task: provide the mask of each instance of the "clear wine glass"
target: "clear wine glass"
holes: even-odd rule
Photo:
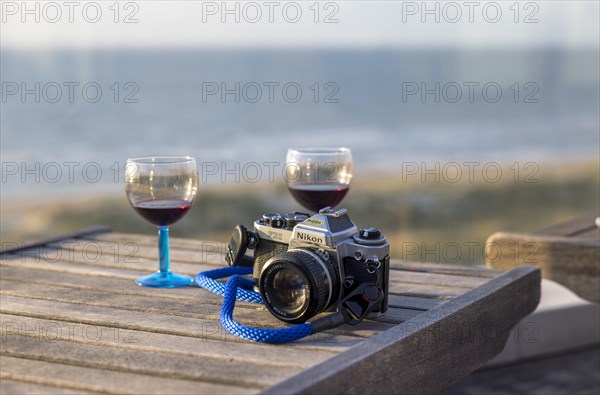
[[[170,288],[188,285],[192,284],[193,279],[189,276],[176,274],[170,271],[169,244],[168,238],[169,226],[183,217],[193,205],[196,197],[198,186],[198,173],[195,159],[188,156],[157,156],[128,159],[125,174],[125,188],[128,199],[135,211],[148,221],[158,227],[159,267],[159,271],[151,275],[137,278],[136,283],[142,286],[162,288]]]
[[[286,173],[288,189],[294,198],[302,205],[313,212],[317,212],[322,208],[329,206],[333,208],[341,202],[348,192],[353,175],[353,162],[351,150],[343,147],[313,147],[311,148],[291,148],[287,150],[286,165]]]

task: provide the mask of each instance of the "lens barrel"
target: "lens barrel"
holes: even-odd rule
[[[275,317],[285,322],[294,323],[304,322],[319,313],[325,310],[337,296],[339,292],[339,277],[331,262],[325,259],[318,254],[308,249],[293,249],[274,257],[265,263],[259,279],[259,290],[266,307]]]

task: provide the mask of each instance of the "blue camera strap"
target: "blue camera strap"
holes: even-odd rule
[[[224,299],[220,315],[220,323],[226,330],[234,335],[250,341],[275,344],[291,342],[305,337],[314,333],[312,325],[307,323],[285,328],[278,329],[256,328],[244,325],[234,320],[233,315],[236,300],[262,304],[261,295],[253,290],[251,280],[242,276],[252,273],[252,267],[231,266],[198,273],[193,280],[197,285],[219,295],[223,295]],[[223,277],[230,277],[226,283],[215,280]]]
[[[262,298],[259,293],[253,290],[253,281],[243,276],[252,273],[253,267],[231,266],[198,273],[193,280],[199,286],[224,297],[220,315],[220,323],[226,330],[234,335],[250,341],[274,344],[286,343],[301,339],[312,334],[337,327],[345,323],[355,325],[362,321],[382,299],[383,293],[380,289],[371,284],[363,283],[340,303],[336,312],[306,323],[279,329],[257,328],[244,325],[234,320],[233,315],[236,299],[252,303],[263,304]],[[230,277],[224,284],[216,279]],[[358,299],[364,303],[352,303]]]

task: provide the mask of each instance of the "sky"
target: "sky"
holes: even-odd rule
[[[435,1],[237,1],[102,1],[1,1],[0,45],[4,49],[96,48],[209,47],[223,48],[236,47],[338,47],[487,47],[523,47],[538,46],[599,47],[599,29],[600,1],[586,1]]]

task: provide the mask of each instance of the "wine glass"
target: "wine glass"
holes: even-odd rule
[[[291,148],[287,150],[286,165],[286,173],[288,189],[294,198],[302,205],[313,212],[317,212],[322,208],[329,206],[333,208],[342,201],[348,191],[353,175],[353,161],[350,149],[341,147],[315,147],[313,148]]]
[[[169,226],[183,217],[193,205],[198,190],[198,173],[195,159],[188,156],[157,156],[128,159],[125,174],[125,187],[128,200],[137,213],[151,223],[158,227],[159,271],[151,275],[137,278],[136,283],[142,286],[162,288],[170,288],[188,285],[192,284],[193,279],[189,276],[176,274],[170,271],[169,245],[168,238]]]

